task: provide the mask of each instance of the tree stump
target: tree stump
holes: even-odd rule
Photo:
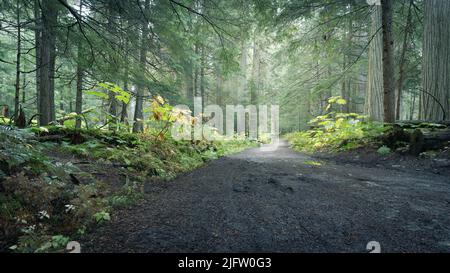
[[[424,136],[421,130],[419,129],[415,129],[411,136],[409,150],[410,154],[415,155],[419,155],[424,149]]]
[[[19,113],[20,114],[16,117],[15,118],[15,125],[19,128],[25,128],[27,124],[27,123],[26,119],[25,114],[22,108],[20,108]]]
[[[392,129],[383,136],[382,140],[384,144],[388,147],[392,149],[394,149],[398,148],[399,144],[402,142],[409,142],[410,140],[410,134],[407,132],[402,128],[400,126],[394,125]]]

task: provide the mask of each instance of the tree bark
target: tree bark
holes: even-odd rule
[[[136,104],[135,108],[133,130],[134,133],[141,132],[143,131],[143,102],[144,90],[145,86],[143,83],[145,77],[147,54],[147,43],[149,30],[148,27],[148,23],[146,19],[142,17],[142,31],[140,51],[140,60],[141,72],[142,76],[137,86]],[[150,4],[150,0],[145,0],[144,13],[147,14]]]
[[[128,125],[128,114],[127,107],[128,109],[128,104],[124,102],[122,102],[122,106],[121,113],[120,122],[125,124]],[[124,91],[129,92],[128,85],[128,79],[124,82]],[[126,78],[128,78],[129,77],[127,75]]]
[[[50,52],[49,58],[50,56],[49,69],[49,92],[50,102],[49,100],[50,108],[50,121],[55,121],[56,119],[55,106],[55,76],[56,54],[56,33],[55,33],[57,21],[56,18],[56,13],[55,16],[54,24],[52,27],[52,33],[50,41],[50,47],[49,54]]]
[[[120,122],[126,124],[126,125],[130,124],[128,122],[128,103],[127,103],[123,101],[122,104],[120,120]],[[123,85],[124,91],[129,92],[129,67],[130,66],[126,65],[124,73],[124,81]],[[129,45],[128,41],[125,42],[126,54],[126,61],[128,62],[129,57],[128,54]]]
[[[413,93],[412,96],[412,98],[410,110],[410,115],[409,119],[412,120],[414,119],[415,106],[416,102],[416,93]]]
[[[240,73],[238,77],[238,81],[236,91],[236,95],[235,93],[236,98],[235,100],[236,104],[241,104],[243,103],[243,99],[247,96],[247,91],[248,87],[247,84],[247,80],[248,54],[249,46],[246,40],[247,39],[242,39],[241,42],[241,51],[239,67],[240,67]],[[252,70],[252,78],[253,76],[253,68]],[[249,87],[253,89],[253,86]]]
[[[22,79],[23,77],[22,92],[22,104],[25,104],[26,100],[26,89],[25,89],[27,84],[26,81],[26,74],[23,74],[23,75]]]
[[[108,128],[114,132],[117,128],[117,112],[118,105],[117,101],[115,97],[115,93],[111,91],[108,91],[108,102],[109,110],[108,108],[109,118],[108,116],[109,124]],[[112,50],[109,56],[109,81],[117,85],[119,83],[117,79],[118,79],[118,65],[115,54],[115,51],[118,50],[116,44],[110,44]],[[117,13],[115,9],[115,5],[113,1],[109,1],[108,4],[108,29],[110,33],[112,38],[115,39],[117,32],[116,19]]]
[[[349,101],[349,96],[347,88],[347,78],[345,75],[342,77],[341,96],[341,97],[347,101],[347,104],[341,106],[341,111],[344,112],[348,113],[349,111],[348,103]],[[346,60],[347,58],[345,53],[344,52],[343,59],[343,71],[345,74],[345,71],[347,64]]]
[[[128,103],[127,103],[123,101],[122,104],[121,113],[120,122],[125,124],[128,125]],[[124,91],[129,92],[129,70],[128,66],[126,66],[125,71],[124,87]],[[126,45],[128,48],[128,43]],[[128,60],[128,56],[127,54],[127,58]]]
[[[189,105],[193,106],[194,90],[194,84],[193,69],[193,65],[191,61],[190,60],[187,64],[187,66],[185,69],[185,75],[186,95],[186,99]]]
[[[384,116],[383,109],[383,81],[382,54],[383,34],[381,30],[382,26],[382,17],[381,15],[382,11],[380,6],[375,5],[372,7],[371,20],[371,25],[370,38],[372,38],[369,48],[369,63],[367,85],[365,100],[365,112],[369,117],[371,119],[377,121],[382,121]]]
[[[20,2],[18,1],[16,5],[17,5],[17,15],[16,13],[17,19],[16,21],[17,25],[17,45],[16,66],[16,72],[15,91],[15,95],[14,106],[15,104],[14,112],[14,116],[17,122],[18,116],[19,118],[20,98],[20,78],[21,56],[21,32],[20,11]]]
[[[35,28],[34,32],[35,36],[35,51],[36,81],[36,96],[37,106],[37,110],[39,113],[41,108],[40,105],[40,82],[41,52],[40,42],[41,38],[42,30],[42,22],[40,9],[39,4],[39,0],[34,0],[34,12]],[[39,117],[38,120],[40,120]]]
[[[383,80],[384,98],[383,102],[384,106],[384,122],[391,123],[395,122],[395,74],[393,53],[394,51],[394,44],[392,27],[393,15],[393,0],[381,0],[382,12],[382,18],[383,40]]]
[[[80,65],[78,63],[77,72],[76,93],[75,106],[75,108],[76,114],[81,115],[82,112],[83,96],[82,92],[83,88],[83,78],[84,72]],[[74,126],[78,129],[82,128],[81,127],[82,120],[80,116],[76,117],[76,126]]]
[[[198,96],[198,85],[199,72],[197,60],[194,64],[193,81],[193,89],[194,97],[197,96]],[[197,42],[194,46],[195,57],[199,55],[199,46]]]
[[[253,47],[252,50],[252,66],[251,75],[250,96],[250,104],[252,105],[256,105],[257,103],[257,94],[259,87],[259,75],[260,57],[259,46],[258,41],[256,37],[257,33],[254,33]]]
[[[221,69],[219,67],[217,68],[216,69],[216,104],[222,107],[223,102],[223,98],[222,93],[223,92],[222,88],[223,82],[223,78],[221,73]]]
[[[350,16],[347,20],[347,34],[346,38],[345,47],[343,51],[343,73],[347,68],[349,57],[352,53],[353,30],[353,18]],[[343,105],[341,110],[346,113],[350,112],[352,102],[351,93],[352,88],[351,81],[351,77],[344,74],[342,80],[342,87],[341,94],[342,98],[348,102],[344,105]],[[350,14],[353,10],[352,5],[355,3],[351,3],[349,9]]]
[[[201,58],[200,77],[200,95],[202,99],[202,108],[204,112],[204,110],[206,97],[205,90],[205,75],[206,57],[206,53],[205,48],[203,45],[201,48]]]
[[[432,121],[450,120],[450,35],[449,31],[450,27],[450,1],[446,0],[428,0],[424,2],[424,30],[423,53],[423,89],[420,98],[420,119]]]
[[[404,36],[401,56],[400,60],[399,75],[397,90],[396,116],[396,119],[399,120],[401,119],[401,109],[402,95],[405,72],[406,58],[406,53],[408,49],[408,35],[411,30],[412,18],[412,14],[413,0],[410,0],[407,17],[406,24],[404,31]]]
[[[82,47],[81,43],[79,43],[77,51],[78,58],[77,63],[77,75],[76,88],[75,109],[77,115],[75,127],[77,129],[81,129],[82,121],[81,116],[82,112],[83,94],[82,95],[83,87],[83,77],[84,73],[81,62],[82,62]],[[80,0],[80,2],[79,13],[82,14],[83,4],[83,0]]]
[[[55,29],[57,22],[58,11],[57,6],[57,0],[47,0],[41,2],[42,29],[39,34],[40,61],[37,65],[39,76],[38,94],[39,98],[39,126],[45,126],[55,119],[54,102],[54,80],[56,49],[56,36]]]

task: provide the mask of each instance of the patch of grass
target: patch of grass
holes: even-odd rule
[[[314,161],[305,161],[304,164],[314,166],[322,166],[322,163]]]
[[[237,139],[235,140],[226,140],[218,142],[215,143],[217,150],[217,155],[220,156],[224,156],[240,152],[249,148],[257,147],[259,145],[256,141],[246,140],[241,140]]]

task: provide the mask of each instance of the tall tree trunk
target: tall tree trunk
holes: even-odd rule
[[[347,104],[341,106],[341,111],[344,112],[349,112],[348,108],[349,98],[347,84],[347,76],[345,75],[342,77],[341,96],[341,97],[347,101]],[[344,52],[343,59],[343,71],[345,74],[345,71],[347,64],[346,55]]]
[[[223,97],[222,92],[223,92],[222,88],[223,82],[223,78],[221,73],[221,69],[219,67],[217,68],[216,69],[216,104],[222,107],[223,103]]]
[[[347,34],[345,46],[343,54],[343,71],[345,71],[349,62],[349,57],[352,53],[353,28],[353,18],[350,16],[347,20]],[[342,107],[343,112],[349,113],[351,106],[351,77],[348,75],[344,75],[342,81],[342,98],[348,102]],[[353,10],[353,3],[351,3],[349,7],[350,14]]]
[[[50,108],[50,117],[51,121],[55,121],[56,119],[55,106],[55,76],[56,54],[56,36],[55,29],[57,22],[57,20],[53,20],[54,24],[52,29],[52,33],[50,43],[50,49],[49,76],[49,92],[50,102],[49,100]]]
[[[121,113],[120,122],[125,124],[128,125],[128,114],[127,107],[128,109],[128,104],[124,102],[122,102],[122,106]],[[129,92],[128,81],[128,72],[125,77],[124,86],[124,91]]]
[[[318,94],[317,102],[317,106],[313,107],[313,108],[317,109],[317,112],[313,114],[315,115],[316,113],[321,115],[323,114],[322,111],[324,108],[325,107],[322,98],[322,94]],[[316,60],[315,64],[316,68],[316,81],[317,85],[320,81],[321,79],[321,71],[320,66],[319,59],[316,55]],[[317,47],[317,45],[314,46]]]
[[[60,100],[59,109],[62,111],[64,111],[65,108],[64,103],[64,99],[65,101],[64,97],[64,93],[66,92],[60,92]]]
[[[444,119],[450,120],[450,35],[449,31],[450,27],[450,1],[446,0],[428,0],[424,2],[425,7],[424,12],[424,31],[423,54],[423,91],[420,96],[421,106],[420,118],[425,120],[436,121],[440,121]]]
[[[258,41],[256,37],[257,34],[255,32],[254,37],[252,52],[253,57],[252,58],[251,82],[250,89],[250,104],[252,105],[256,105],[257,103],[257,94],[259,86],[259,75],[260,57],[259,46]]]
[[[37,110],[39,114],[41,108],[40,105],[40,73],[42,64],[41,59],[41,48],[40,44],[42,31],[42,20],[41,16],[39,0],[34,0],[34,13],[35,27],[34,31],[35,37],[35,58],[36,74],[36,92]],[[40,118],[37,119],[40,120]]]
[[[128,125],[128,103],[127,103],[123,101],[122,104],[120,120],[120,122],[125,124]],[[129,92],[129,69],[128,65],[126,65],[124,73],[125,73],[125,76],[123,85],[124,91]],[[129,45],[128,42],[129,41],[125,42],[126,52],[127,50],[126,56],[126,60],[128,60],[128,49]]]
[[[23,74],[23,75],[22,79],[23,77],[22,92],[22,104],[24,105],[26,101],[26,84],[27,86],[26,79],[26,74]]]
[[[197,60],[194,64],[193,88],[193,90],[194,96],[198,96],[199,84],[198,85],[199,72]],[[195,56],[198,56],[199,54],[199,46],[197,42],[194,46],[195,48],[194,47]]]
[[[392,27],[393,17],[393,0],[381,0],[382,12],[382,18],[383,40],[383,74],[384,104],[384,122],[391,123],[395,123],[395,74],[393,53],[394,51],[394,44]]]
[[[57,0],[47,0],[41,2],[42,28],[40,34],[39,49],[40,47],[40,62],[38,68],[39,72],[39,84],[38,88],[39,100],[39,114],[40,112],[39,123],[42,126],[47,125],[55,119],[54,102],[54,80],[56,48],[56,36],[55,29],[57,22],[58,11],[57,6]]]
[[[193,65],[191,61],[189,61],[186,68],[185,69],[185,76],[186,94],[186,98],[189,105],[191,106],[193,105],[194,91],[194,84],[193,69]]]
[[[82,113],[83,93],[82,95],[83,87],[83,78],[84,72],[82,66],[82,58],[83,50],[81,43],[78,44],[77,53],[77,69],[76,73],[77,75],[76,88],[75,109],[75,110],[77,114],[75,129],[80,129],[82,124],[82,120],[80,116]],[[80,0],[79,13],[82,14],[83,6],[83,0]]]
[[[80,130],[81,126],[82,120],[80,116],[82,113],[83,95],[82,90],[83,92],[83,78],[84,72],[80,64],[78,64],[77,69],[76,93],[75,104],[75,110],[78,116],[77,116],[76,121],[76,128]]]
[[[146,70],[147,52],[147,45],[149,29],[148,28],[148,23],[146,19],[142,17],[142,33],[140,51],[141,78],[137,86],[136,104],[135,109],[134,117],[133,132],[143,132],[143,103],[144,91],[145,87],[144,82]],[[144,14],[147,14],[150,4],[150,0],[145,0]]]
[[[206,53],[205,48],[203,45],[201,48],[201,64],[200,71],[200,95],[202,99],[202,108],[204,111],[206,97],[205,90],[205,75],[206,57]]]
[[[235,101],[238,105],[239,104],[243,103],[243,99],[247,96],[247,77],[248,55],[248,51],[249,47],[247,42],[245,38],[241,40],[241,50],[242,50],[240,58],[240,65],[239,63],[240,70],[240,74],[238,77],[236,92],[235,97],[236,95]],[[253,76],[253,71],[252,74]]]
[[[128,125],[128,103],[127,103],[123,101],[122,104],[120,119],[120,122],[125,124]],[[129,92],[129,67],[130,66],[126,65],[124,71],[124,81],[123,85],[124,91]],[[125,41],[126,54],[125,59],[127,63],[129,58],[129,52],[128,54],[129,49],[129,45],[128,41]]]
[[[324,91],[321,99],[322,103],[322,106],[321,113],[325,114],[330,112],[333,111],[333,106],[331,106],[327,111],[327,108],[329,104],[329,99],[333,96],[332,92],[332,88],[330,87]],[[326,69],[327,73],[327,77],[330,78],[332,77],[331,66],[332,65],[328,64]],[[327,53],[325,59],[328,59]]]
[[[18,1],[16,5],[17,5],[17,15],[16,13],[17,19],[16,21],[17,25],[17,45],[16,66],[16,72],[15,91],[15,95],[14,106],[15,104],[14,112],[14,116],[16,120],[17,120],[19,116],[20,100],[20,78],[21,56],[21,32],[20,11],[20,2]]]
[[[404,36],[401,57],[400,59],[399,76],[397,88],[397,92],[396,115],[396,119],[400,121],[401,111],[402,93],[405,73],[406,57],[406,53],[408,49],[408,35],[411,30],[412,18],[412,13],[413,1],[415,0],[410,0],[407,17],[406,24],[404,31]]]
[[[381,12],[381,7],[377,5],[372,6],[371,19],[371,26],[370,37],[372,40],[369,47],[369,63],[366,94],[365,99],[365,112],[371,120],[379,121],[383,121],[383,79],[382,56],[383,34],[381,30],[382,26],[381,20],[382,20]]]
[[[74,112],[73,109],[73,100],[72,83],[70,82],[68,87],[69,91],[68,97],[69,103],[69,113],[73,113]]]
[[[118,106],[117,105],[117,101],[115,97],[115,93],[111,91],[108,91],[109,101],[108,100],[109,107],[108,111],[109,115],[109,129],[113,131],[117,129],[117,110]],[[118,67],[117,61],[116,57],[114,53],[118,49],[116,44],[111,44],[112,52],[109,56],[109,72],[110,76],[109,81],[117,85],[119,84],[118,79],[117,67]],[[115,4],[113,1],[109,1],[108,4],[109,13],[108,20],[108,29],[113,39],[116,39],[117,32],[116,19],[117,14],[115,8]]]
[[[115,99],[115,95],[111,90],[109,93],[109,108],[110,120],[109,129],[112,130],[116,130],[117,124],[117,100]]]
[[[409,119],[412,120],[414,120],[415,105],[416,103],[416,94],[417,93],[413,92],[412,97],[412,99],[410,111],[410,115]]]

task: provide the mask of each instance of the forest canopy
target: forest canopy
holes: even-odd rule
[[[26,117],[26,123],[33,122],[44,125],[63,119],[69,114],[76,113],[76,128],[86,127],[90,123],[101,126],[118,127],[119,123],[127,125],[131,131],[140,132],[147,126],[148,108],[153,97],[161,96],[173,105],[184,104],[192,106],[194,97],[202,97],[204,105],[251,105],[280,104],[281,127],[284,132],[305,129],[312,117],[327,114],[328,99],[339,96],[347,102],[339,106],[339,112],[362,114],[375,121],[394,122],[400,120],[442,121],[450,119],[449,38],[449,1],[438,0],[366,1],[348,0],[262,1],[170,0],[111,1],[105,0],[2,0],[0,6],[0,101],[4,118],[8,118],[20,125],[19,117]]]

